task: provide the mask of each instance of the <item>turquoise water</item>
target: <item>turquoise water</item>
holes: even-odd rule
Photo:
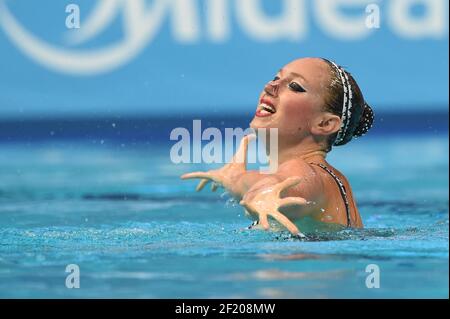
[[[346,174],[352,185],[365,225],[365,230],[316,234],[312,241],[302,242],[290,238],[288,234],[245,229],[250,224],[239,207],[230,202],[226,193],[194,192],[194,181],[179,181],[178,176],[184,172],[214,167],[206,165],[175,165],[170,162],[168,146],[116,144],[106,141],[87,143],[70,142],[30,144],[16,143],[0,145],[0,297],[63,298],[85,297],[190,298],[402,298],[431,297],[448,298],[449,270],[448,136],[404,137],[382,136],[375,138],[363,138],[333,152],[328,160]],[[67,264],[77,264],[80,268],[80,289],[68,289],[65,285]],[[377,264],[380,270],[380,288],[367,289],[365,268],[370,264]]]

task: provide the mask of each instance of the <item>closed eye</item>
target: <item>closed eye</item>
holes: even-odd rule
[[[289,86],[293,91],[300,92],[306,92],[306,91],[301,85],[296,82],[291,82],[289,85]]]

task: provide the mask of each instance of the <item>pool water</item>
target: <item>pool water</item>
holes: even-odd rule
[[[172,164],[169,157],[169,145],[131,145],[106,141],[42,143],[0,143],[0,297],[19,298],[75,298],[79,297],[174,298],[448,298],[449,266],[448,135],[427,135],[422,137],[392,136],[367,137],[335,149],[328,160],[350,179],[366,229],[316,234],[311,241],[304,242],[293,239],[286,233],[246,230],[250,222],[224,192],[194,191],[195,181],[179,181],[179,174],[199,169],[205,170],[215,166],[202,164]],[[68,289],[65,284],[67,264],[77,264],[80,270],[80,289]],[[372,264],[379,266],[379,288],[366,288],[366,267]]]

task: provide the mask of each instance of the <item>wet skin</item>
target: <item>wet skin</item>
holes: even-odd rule
[[[235,196],[251,218],[259,221],[259,225],[264,229],[269,229],[269,217],[277,221],[295,235],[301,235],[302,221],[307,219],[317,222],[317,228],[321,223],[347,226],[347,217],[345,204],[336,182],[326,171],[314,164],[324,164],[338,176],[346,188],[350,209],[351,227],[362,227],[362,222],[349,184],[346,178],[325,160],[328,143],[328,137],[339,130],[341,123],[340,117],[324,110],[324,100],[330,80],[330,68],[325,62],[317,58],[306,58],[296,60],[284,66],[264,88],[259,97],[255,115],[250,124],[253,129],[270,128],[278,128],[278,171],[273,174],[264,174],[246,169],[246,163],[238,160],[246,156],[249,137],[244,138],[239,149],[232,160],[222,168],[206,172],[196,172],[183,175],[182,179],[201,178],[197,191],[201,190],[208,182],[213,181],[213,190],[219,185],[223,186]]]

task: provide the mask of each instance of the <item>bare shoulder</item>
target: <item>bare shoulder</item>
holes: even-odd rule
[[[343,173],[333,166],[331,165],[327,162],[326,165],[340,180],[348,184],[349,184],[348,180],[347,179]]]
[[[278,169],[278,173],[283,175],[287,174],[288,175],[309,176],[313,176],[315,173],[315,171],[311,165],[305,161],[301,159],[293,159],[288,161],[287,161],[280,165]]]
[[[325,161],[324,166],[330,171],[344,184],[346,190],[350,195],[352,198],[352,190],[349,182],[345,175],[340,171],[333,166],[329,164],[329,163]],[[322,169],[320,169],[319,174],[321,174],[323,178],[323,180],[328,179],[329,181],[331,177],[329,173],[329,172],[326,171]]]
[[[297,176],[301,178],[302,182],[298,184],[297,191],[301,191],[301,194],[306,195],[312,196],[316,194],[321,193],[323,189],[323,184],[321,176],[317,173],[316,169],[312,165],[301,159],[294,159],[296,160],[291,160],[284,163],[278,168],[278,174],[284,178],[292,177],[293,176]]]

